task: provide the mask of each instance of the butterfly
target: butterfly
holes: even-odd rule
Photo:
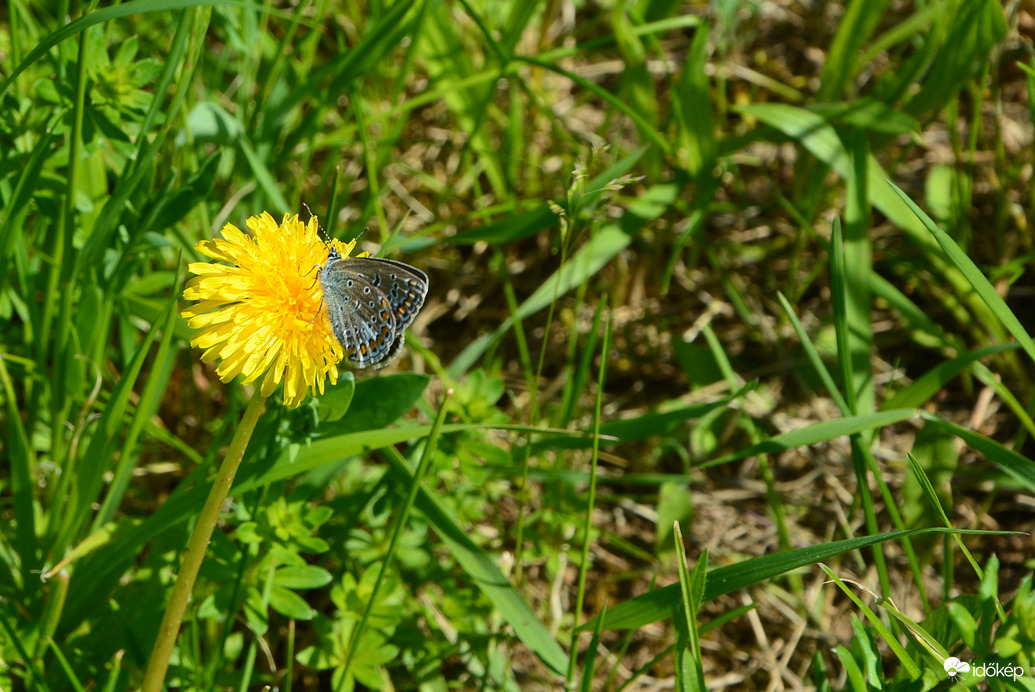
[[[398,355],[405,341],[405,329],[411,324],[424,303],[428,290],[428,277],[423,271],[401,262],[386,259],[365,257],[344,257],[332,246],[326,265],[319,267],[318,275],[328,318],[334,334],[345,350],[347,359],[357,368],[385,367]]]

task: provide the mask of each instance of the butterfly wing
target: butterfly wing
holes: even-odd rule
[[[396,326],[400,333],[410,325],[423,305],[427,295],[429,282],[426,274],[419,269],[398,261],[378,258],[351,258],[343,261],[355,262],[358,266],[358,271],[369,273],[375,286],[379,287],[386,295],[392,307],[396,321]]]
[[[371,258],[336,258],[318,272],[329,320],[336,337],[343,346],[350,361],[357,367],[385,366],[398,354],[405,340],[404,330],[413,320],[425,300],[428,284],[427,276],[417,269],[396,261]]]
[[[396,323],[393,310],[387,296],[373,284],[369,276],[340,265],[344,260],[337,260],[320,270],[319,277],[329,322],[336,337],[345,350],[347,359],[359,368],[369,367],[384,361],[392,352],[392,346],[396,338]]]

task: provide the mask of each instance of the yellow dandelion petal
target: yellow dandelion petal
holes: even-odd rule
[[[183,298],[193,302],[180,313],[196,331],[190,344],[202,350],[202,362],[218,362],[216,373],[225,383],[241,375],[245,384],[261,380],[261,393],[268,397],[282,382],[285,405],[296,408],[310,391],[323,393],[325,381],[337,382],[337,364],[345,356],[326,319],[321,318],[322,296],[315,269],[327,260],[329,246],[318,238],[318,222],[314,217],[304,224],[297,215],[286,215],[279,225],[267,212],[247,219],[248,234],[228,223],[222,230],[220,238],[198,242],[195,250],[217,262],[194,262],[187,267],[194,276],[185,284]],[[331,241],[342,256],[350,256],[356,242]]]
[[[264,397],[268,397],[275,391],[278,384],[274,375],[276,369],[272,369],[266,372],[260,387],[260,392]],[[297,407],[298,404],[285,392],[284,401],[288,407]]]

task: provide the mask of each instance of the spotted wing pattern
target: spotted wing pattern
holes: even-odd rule
[[[330,324],[335,335],[345,350],[347,358],[358,368],[384,367],[398,354],[405,340],[404,330],[410,325],[423,304],[428,291],[428,278],[421,270],[397,261],[375,258],[343,258],[333,251],[326,266],[321,268],[318,273]]]

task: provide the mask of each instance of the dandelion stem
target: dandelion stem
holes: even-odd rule
[[[167,672],[169,662],[193,587],[221,510],[263,407],[266,399],[261,393],[261,388],[257,387],[230,444],[182,558],[182,563],[153,648],[141,688],[141,692],[160,692]]]

